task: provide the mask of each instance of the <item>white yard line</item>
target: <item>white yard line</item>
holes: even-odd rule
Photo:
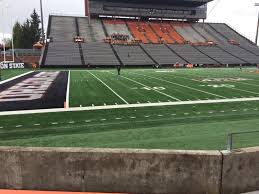
[[[103,106],[85,107],[79,107],[66,109],[62,108],[54,109],[46,109],[32,110],[18,111],[14,111],[0,112],[0,116],[9,115],[15,115],[30,114],[43,113],[64,112],[88,111],[97,110],[104,110],[117,109],[132,108],[149,107],[170,106],[184,105],[205,104],[214,104],[218,103],[237,102],[244,102],[255,101],[259,101],[259,97],[255,97],[253,98],[245,98],[227,99],[207,100],[194,101],[190,101],[170,102],[152,103],[132,104],[112,105]]]
[[[241,84],[253,86],[257,86],[258,88],[259,85],[252,84],[244,82],[239,81],[241,82],[233,82],[233,81],[230,83],[237,84]],[[238,90],[246,92],[255,94],[259,94],[259,93],[256,93],[251,91],[245,90],[234,88],[228,88],[234,90]],[[181,77],[183,79],[191,80],[205,84],[206,82],[201,81],[196,79],[187,78]],[[179,77],[181,76],[175,75],[173,76]]]
[[[232,88],[230,89],[241,91],[248,93],[259,95],[259,93],[254,92],[246,90],[236,88]]]
[[[181,101],[181,100],[172,96],[158,90],[154,89],[151,87],[146,85],[134,80],[124,76],[120,76],[126,79],[136,83],[145,87],[148,87],[152,90],[156,92],[166,96],[172,99],[179,101]]]
[[[194,88],[180,84],[173,82],[163,79],[157,78],[152,76],[142,75],[144,74],[132,73],[134,74],[148,77],[154,79],[162,81],[173,84],[179,86],[193,90],[204,93],[215,96],[226,99],[226,97],[212,93],[202,90]]]
[[[110,87],[100,79],[92,73],[90,71],[86,71],[89,73],[99,81],[111,91],[124,102],[124,103],[129,104],[128,102],[117,93]]]
[[[69,108],[69,104],[70,90],[70,70],[68,73],[67,89],[66,96],[66,108]]]
[[[34,71],[30,71],[19,75],[3,81],[0,81],[0,85],[8,82],[16,79],[24,76],[29,74],[33,72]]]

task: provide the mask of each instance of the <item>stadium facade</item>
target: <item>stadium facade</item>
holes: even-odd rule
[[[42,67],[93,67],[100,66],[104,67],[119,66],[152,66],[156,67],[165,66],[180,66],[191,64],[196,66],[213,65],[221,66],[224,65],[254,65],[259,64],[259,48],[251,41],[234,30],[226,24],[220,23],[205,23],[207,12],[207,3],[212,0],[160,0],[159,2],[154,0],[134,0],[130,1],[122,0],[85,0],[85,17],[81,17],[50,15],[47,34],[48,42],[45,47],[40,63]]]

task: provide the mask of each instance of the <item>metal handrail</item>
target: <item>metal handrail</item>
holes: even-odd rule
[[[227,137],[227,149],[230,153],[233,149],[233,136],[235,135],[246,134],[259,133],[259,131],[255,130],[256,131],[251,131],[239,132],[229,133]]]

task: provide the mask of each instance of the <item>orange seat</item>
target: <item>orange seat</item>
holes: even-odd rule
[[[145,33],[147,37],[150,41],[151,42],[156,44],[159,43],[158,37],[156,35],[150,27],[148,23],[144,22],[140,22],[139,25]]]
[[[160,25],[168,30],[169,34],[177,43],[181,44],[185,42],[184,38],[176,32],[174,28],[168,23],[164,23]]]
[[[158,35],[160,37],[167,43],[171,44],[175,42],[173,40],[168,34],[168,32],[166,28],[161,27],[159,23],[152,23],[151,26]]]
[[[137,26],[137,22],[131,21],[127,21],[127,24],[131,32],[135,39],[139,39],[140,40],[144,43],[149,43],[149,42],[143,33],[144,32],[141,32],[138,25]]]

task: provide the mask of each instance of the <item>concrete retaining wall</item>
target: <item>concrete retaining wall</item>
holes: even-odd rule
[[[179,193],[183,194],[192,193],[211,194],[248,192],[259,189],[259,149],[242,150],[240,153],[228,154],[223,154],[217,151],[180,151],[158,150],[132,150],[102,149],[36,148],[18,148],[2,147],[0,150],[0,188],[13,189],[52,190],[102,192],[152,193]]]
[[[259,149],[258,147],[256,148],[252,148],[242,149],[237,152],[235,152],[231,154],[224,154],[223,171],[223,182],[222,186],[224,194],[236,194],[259,190]]]

